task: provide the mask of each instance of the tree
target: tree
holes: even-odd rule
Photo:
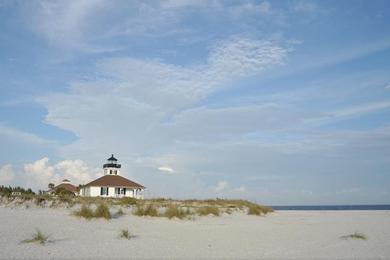
[[[49,183],[48,186],[49,189],[52,190],[54,189],[55,185],[53,183]]]

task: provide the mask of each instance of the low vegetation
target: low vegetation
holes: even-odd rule
[[[118,199],[117,203],[115,204],[122,206],[126,206],[124,207],[129,206],[136,205],[137,203],[137,199],[129,197],[126,197]]]
[[[27,208],[32,206],[47,207],[72,207],[75,205],[82,205],[78,210],[74,211],[75,215],[88,219],[97,218],[103,218],[108,219],[123,215],[123,209],[118,210],[115,214],[111,215],[109,210],[111,207],[130,208],[133,214],[139,216],[162,217],[184,219],[191,218],[197,216],[205,216],[209,215],[218,216],[224,214],[231,214],[237,212],[245,213],[251,215],[261,216],[274,211],[269,207],[260,205],[246,200],[216,199],[199,200],[195,199],[183,200],[176,200],[168,198],[163,198],[147,199],[141,200],[129,197],[119,198],[86,197],[76,196],[61,188],[57,189],[54,194],[48,194],[41,190],[37,195],[30,189],[24,189],[20,187],[10,187],[0,186],[0,203],[25,206]]]
[[[135,236],[131,234],[128,230],[129,229],[124,229],[120,230],[119,238],[120,236],[120,238],[130,240],[130,239],[135,237]]]
[[[134,215],[141,216],[146,216],[155,217],[159,216],[159,214],[157,208],[152,204],[149,204],[145,205],[136,205],[135,209],[133,213]]]
[[[116,217],[119,217],[125,214],[122,209],[121,207],[115,214]]]
[[[218,207],[214,206],[203,206],[197,209],[197,214],[200,216],[205,216],[210,215],[219,216],[220,214]]]
[[[46,243],[49,237],[49,236],[43,234],[40,230],[36,230],[36,233],[33,234],[32,238],[23,240],[22,243],[35,243],[43,245]]]
[[[0,188],[0,195],[3,196],[12,196],[12,194],[29,195],[35,195],[35,194],[30,188],[26,189],[25,189],[21,187],[13,187],[9,186],[7,187],[3,185],[1,185]],[[29,197],[32,198],[32,196]]]
[[[268,213],[273,212],[273,209],[269,207],[257,205],[258,204],[251,203],[249,202],[247,206],[248,209],[247,214],[250,215],[264,215]]]
[[[80,217],[86,218],[87,219],[98,218],[111,219],[111,215],[108,206],[104,204],[99,204],[94,211],[89,206],[83,205],[82,206],[79,210],[74,211],[74,215]]]
[[[357,232],[355,232],[355,233],[343,236],[340,237],[343,239],[354,239],[367,240],[367,236],[365,234]]]
[[[104,204],[99,204],[95,210],[94,215],[95,218],[102,218],[107,219],[107,220],[111,218],[111,215],[108,206]]]
[[[186,209],[185,209],[175,204],[172,204],[167,207],[166,208],[164,213],[163,216],[169,218],[169,219],[176,218],[180,219],[189,218],[192,214],[188,206]]]

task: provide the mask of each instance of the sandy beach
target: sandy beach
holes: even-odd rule
[[[199,217],[193,220],[184,220],[160,218],[139,217],[128,214],[108,221],[100,219],[86,220],[71,215],[72,209],[26,208],[14,208],[0,207],[0,244],[1,258],[7,259],[12,258],[98,258],[102,259],[115,258],[260,258],[299,258],[316,259],[320,258],[335,259],[349,258],[370,259],[390,259],[390,211],[279,211],[260,217],[237,213],[218,217]],[[49,242],[44,245],[20,242],[25,239],[30,238],[37,228],[49,236]],[[366,240],[340,238],[358,231],[368,236]],[[127,229],[134,237],[129,240],[121,239],[119,235],[121,229]]]

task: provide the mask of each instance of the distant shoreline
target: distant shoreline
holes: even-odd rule
[[[285,205],[279,206],[271,206],[274,210],[278,211],[279,210],[297,210],[308,211],[306,210],[320,211],[333,210],[331,211],[338,210],[342,211],[349,210],[347,211],[360,210],[368,211],[375,210],[390,210],[390,204],[383,204],[377,205],[373,204],[371,205],[368,204],[364,205],[301,205],[283,206]]]

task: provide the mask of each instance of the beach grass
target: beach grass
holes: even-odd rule
[[[92,210],[89,206],[85,205],[81,205],[83,206],[78,210],[77,210],[72,213],[76,216],[81,217],[88,219],[97,218],[111,219],[112,216],[111,215],[108,206],[102,203],[98,205],[95,210]]]
[[[258,205],[253,203],[248,203],[247,206],[248,209],[247,214],[250,215],[264,215],[268,213],[273,212],[273,209],[269,207],[263,206]]]
[[[124,229],[120,230],[120,232],[119,237],[123,239],[128,239],[128,240],[132,238],[133,237],[135,237],[127,230],[129,229]]]
[[[164,217],[166,217],[170,219],[175,218],[181,219],[188,218],[192,215],[192,213],[188,207],[185,209],[175,204],[172,204],[165,208]]]
[[[123,197],[125,198],[120,198],[116,203],[116,205],[126,206],[130,206],[138,204],[137,203],[137,199],[129,197]]]
[[[83,206],[78,210],[77,210],[72,213],[76,216],[81,217],[88,219],[90,219],[94,217],[94,213],[93,210],[89,207],[85,205],[81,205]]]
[[[136,199],[128,197],[122,198],[83,197],[79,196],[60,195],[41,194],[37,195],[33,194],[11,195],[9,194],[1,195],[1,203],[18,205],[29,207],[33,205],[30,202],[40,207],[72,207],[75,205],[82,205],[79,210],[74,211],[74,215],[88,219],[97,218],[103,218],[108,219],[112,218],[109,209],[116,206],[131,208],[133,214],[139,216],[162,217],[184,219],[191,216],[204,216],[211,215],[218,216],[223,213],[230,214],[237,212],[245,213],[249,215],[254,215],[261,216],[274,211],[271,207],[264,206],[247,200],[235,199],[223,199],[219,198],[213,199],[197,199],[177,200],[169,198]],[[122,215],[123,211],[118,211],[113,217]],[[92,205],[97,205],[96,210],[91,210],[95,207]]]
[[[121,216],[125,214],[122,209],[121,207],[115,214],[117,216]]]
[[[357,232],[355,232],[355,233],[343,236],[340,237],[343,239],[354,239],[367,240],[368,238],[365,234]]]
[[[37,231],[33,234],[32,238],[23,240],[22,243],[35,243],[43,245],[46,243],[49,237],[41,232],[40,230],[35,230]]]
[[[200,216],[206,216],[210,215],[219,216],[220,214],[218,207],[214,206],[202,206],[197,209],[197,214]]]
[[[145,205],[137,205],[136,204],[135,209],[133,212],[134,215],[139,216],[143,216],[158,217],[159,215],[157,208],[152,204],[149,204]]]
[[[111,216],[110,211],[107,205],[102,203],[100,204],[99,204],[95,210],[94,215],[95,218],[103,218],[109,220],[107,219],[111,219]]]

